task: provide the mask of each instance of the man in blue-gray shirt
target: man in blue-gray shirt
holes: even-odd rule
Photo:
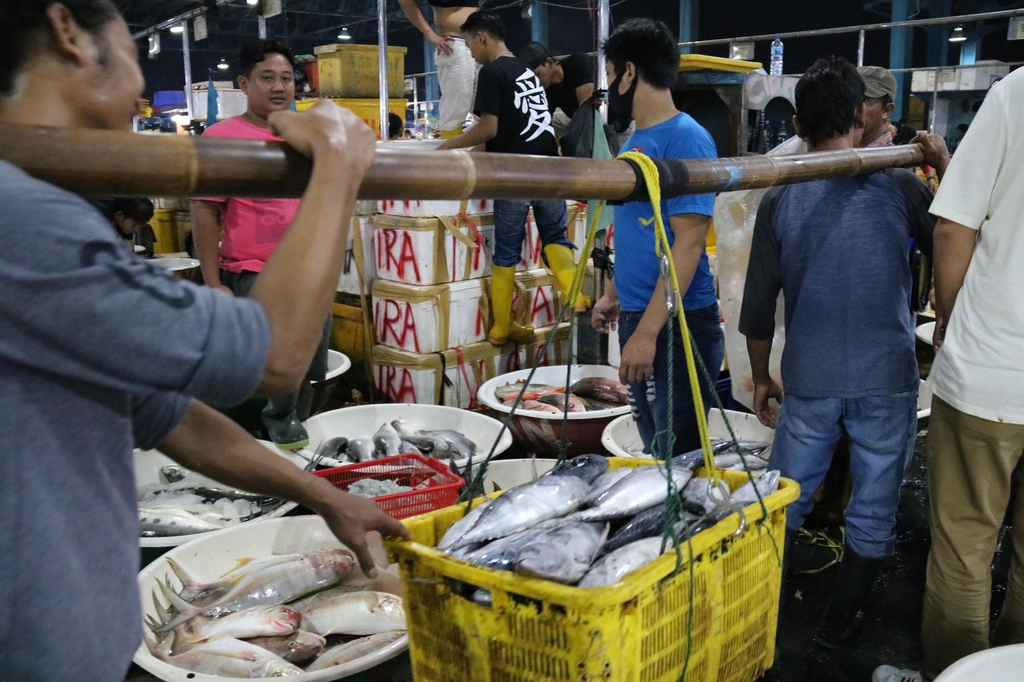
[[[764,196],[757,213],[739,328],[746,337],[755,387],[754,408],[762,424],[776,428],[776,419],[768,407],[769,397],[782,398],[782,389],[769,378],[768,364],[775,327],[776,302],[781,289],[785,300],[786,343],[781,368],[785,392],[772,451],[772,466],[801,484],[801,498],[787,509],[787,535],[799,528],[813,507],[812,495],[823,480],[842,432],[849,434],[853,493],[846,511],[846,548],[837,586],[815,641],[831,649],[853,637],[863,620],[863,610],[884,559],[893,553],[895,520],[903,474],[913,452],[919,372],[916,361],[913,320],[908,303],[912,284],[907,247],[912,236],[924,253],[931,254],[933,220],[926,214],[931,194],[910,170],[896,170],[775,187]],[[854,67],[841,58],[816,62],[796,85],[796,130],[811,152],[858,148],[863,126],[865,86]]]
[[[374,570],[364,537],[367,530],[407,536],[402,526],[369,501],[350,496],[266,450],[233,422],[200,401],[229,406],[255,394],[272,395],[293,391],[308,368],[341,271],[351,211],[361,179],[373,159],[374,133],[352,114],[326,102],[305,113],[279,112],[271,122],[291,145],[313,159],[312,176],[295,219],[254,285],[251,298],[237,298],[175,278],[159,266],[128,253],[106,220],[82,199],[0,161],[0,679],[24,682],[121,681],[141,640],[141,608],[137,585],[139,525],[131,448],[157,448],[190,469],[239,488],[295,500],[319,512],[335,534],[357,553],[364,571]],[[135,43],[111,0],[5,0],[0,6],[0,125],[30,124],[73,129],[129,130],[143,84]]]
[[[678,320],[670,316],[666,305],[666,287],[655,245],[652,202],[631,202],[615,208],[616,267],[614,280],[594,307],[591,324],[602,333],[617,324],[621,349],[620,380],[628,387],[633,416],[647,452],[662,459],[701,447],[696,414]],[[604,43],[609,84],[609,122],[622,133],[634,118],[637,130],[622,147],[655,158],[716,158],[716,147],[709,133],[688,115],[675,109],[671,89],[677,78],[679,57],[677,41],[665,24],[648,19],[633,19],[622,24]],[[700,386],[706,413],[725,352],[716,292],[705,249],[706,237],[714,207],[714,194],[675,197],[661,202],[662,213],[681,292],[687,325],[712,382]],[[668,444],[668,393],[673,392],[672,426],[675,439],[671,453]],[[674,376],[668,375],[669,344],[674,352]]]

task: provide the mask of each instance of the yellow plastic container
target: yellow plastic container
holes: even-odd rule
[[[381,137],[379,99],[354,99],[330,98],[336,103],[351,110],[373,128],[379,140]],[[389,99],[389,111],[396,114],[405,120],[405,113],[408,106],[408,101],[404,99]],[[316,103],[318,99],[304,99],[295,101],[296,109],[301,112],[308,109]]]
[[[332,44],[315,47],[319,82],[319,93],[324,97],[359,98],[380,97],[379,74],[379,54],[378,45]],[[404,63],[407,47],[388,47],[388,97],[401,97],[405,94],[404,75]]]
[[[150,222],[156,240],[153,247],[154,254],[163,254],[176,253],[180,251],[178,240],[178,231],[175,216],[175,210],[162,208],[154,210],[154,215]]]
[[[756,62],[695,54],[680,54],[679,71],[714,70],[738,73],[749,73],[763,67],[760,62]]]
[[[779,491],[765,499],[769,517],[763,520],[760,504],[745,508],[748,525],[740,537],[731,537],[741,524],[738,514],[699,534],[682,547],[682,570],[670,577],[677,565],[673,551],[611,586],[597,589],[582,589],[475,566],[455,560],[433,548],[449,526],[464,515],[465,504],[404,520],[416,541],[388,543],[401,568],[414,677],[428,682],[537,682],[555,680],[625,682],[677,682],[686,665],[686,682],[753,682],[773,664],[786,506],[798,498],[799,485],[783,478]],[[721,472],[732,490],[748,481],[745,472]],[[470,599],[477,587],[490,590],[492,606],[481,606]],[[651,460],[611,458],[611,467],[651,465]]]

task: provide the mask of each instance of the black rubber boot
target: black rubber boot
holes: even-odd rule
[[[871,590],[879,575],[885,559],[868,558],[858,555],[847,546],[834,590],[832,599],[819,627],[815,640],[818,645],[827,649],[835,649],[851,639],[858,633],[864,622],[864,611],[868,604]]]

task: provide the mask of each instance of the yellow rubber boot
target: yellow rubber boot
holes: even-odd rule
[[[512,320],[512,304],[515,287],[515,267],[495,266],[493,268],[491,291],[491,309],[494,319],[494,324],[488,333],[488,341],[495,345],[503,345],[509,341],[525,341],[533,338],[534,331],[533,327],[521,325]]]
[[[557,244],[551,244],[544,247],[543,251],[548,264],[556,279],[556,285],[561,295],[563,302],[570,306],[575,306],[576,312],[582,312],[592,307],[592,300],[581,293],[575,302],[569,300],[577,265],[572,250],[565,246]]]

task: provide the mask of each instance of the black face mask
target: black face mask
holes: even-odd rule
[[[625,94],[619,94],[619,86],[623,77],[624,73],[619,75],[609,87],[608,94],[608,122],[617,133],[622,133],[626,131],[633,119],[632,110],[634,97],[639,78],[634,77],[633,83]]]

